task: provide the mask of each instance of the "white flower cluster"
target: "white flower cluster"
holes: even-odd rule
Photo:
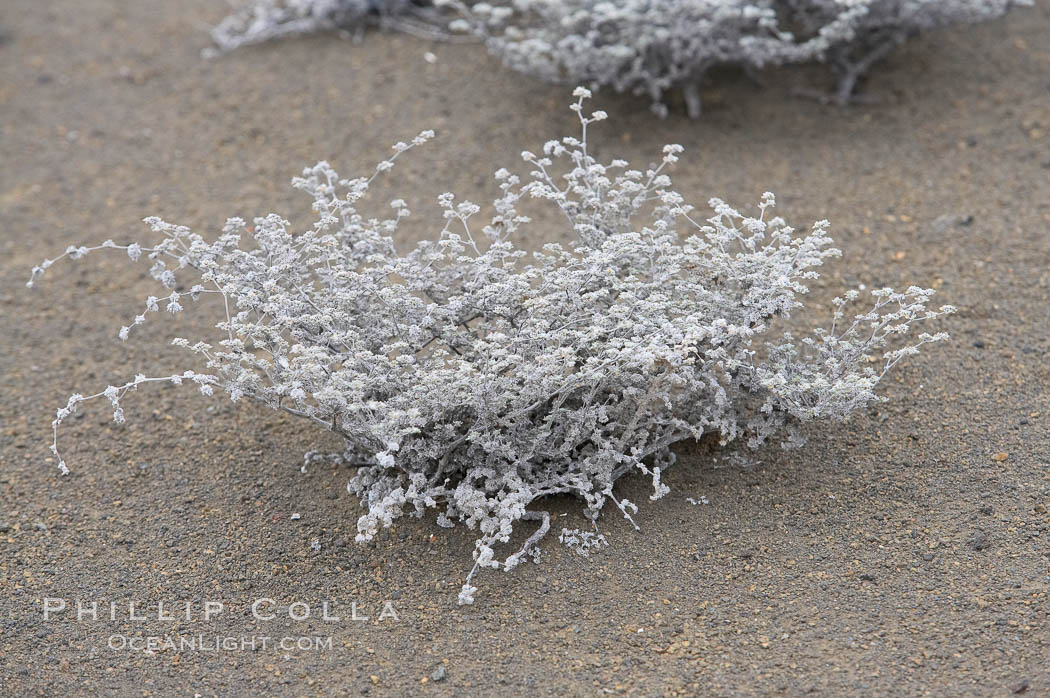
[[[665,112],[661,97],[670,87],[682,88],[689,115],[696,118],[702,109],[698,87],[706,71],[718,65],[737,65],[749,70],[771,65],[827,60],[839,76],[836,97],[841,104],[850,100],[859,77],[906,38],[926,30],[957,23],[972,23],[997,18],[1017,4],[1031,4],[1029,0],[622,0],[599,2],[592,0],[525,0],[471,4],[449,0],[464,17],[456,26],[485,38],[489,47],[509,67],[546,80],[571,84],[608,85],[616,90],[649,96],[658,111]]]
[[[596,531],[581,531],[578,529],[569,529],[563,528],[559,538],[559,542],[574,550],[580,555],[584,557],[589,557],[591,552],[598,552],[601,548],[609,546],[606,537]]]
[[[804,420],[841,419],[875,400],[878,379],[898,361],[946,334],[922,334],[909,345],[888,347],[916,324],[954,310],[929,310],[930,289],[876,290],[871,309],[850,313],[857,291],[836,300],[831,326],[797,339],[783,329],[824,260],[835,255],[823,221],[801,236],[773,213],[774,195],[766,194],[751,217],[714,198],[711,218],[698,221],[665,172],[683,149],[667,145],[660,164],[638,171],[621,159],[601,164],[588,151],[587,128],[606,115],[582,110],[589,91],[578,87],[572,108],[579,116],[583,135],[546,142],[541,154],[522,153],[532,172],[524,179],[502,168],[496,174],[501,192],[486,223],[476,224],[482,208],[448,194],[439,197],[444,221],[436,238],[399,253],[393,237],[409,209],[396,199],[385,216],[367,215],[358,209],[373,180],[403,152],[431,138],[430,131],[399,145],[371,176],[344,180],[324,161],[306,170],[293,186],[311,195],[318,218],[312,229],[296,233],[280,216],[229,221],[215,242],[158,219],[146,219],[161,240],[152,246],[102,244],[99,248],[70,248],[69,256],[113,246],[153,262],[153,276],[171,290],[185,273],[199,280],[186,295],[222,297],[219,342],[173,341],[199,356],[209,371],[135,380],[86,397],[76,394],[56,416],[55,429],[83,401],[105,396],[118,414],[124,394],[149,381],[194,382],[205,395],[218,388],[235,401],[248,398],[307,420],[344,438],[346,451],[329,458],[357,468],[347,487],[368,510],[358,521],[358,541],[367,541],[407,512],[418,517],[433,508],[442,527],[462,523],[477,532],[475,561],[459,600],[473,600],[472,576],[481,568],[512,569],[530,554],[550,528],[550,515],[537,507],[544,496],[567,492],[580,498],[592,522],[610,501],[631,523],[638,507],[613,491],[619,477],[640,472],[652,481],[652,500],[669,492],[660,476],[675,460],[672,444],[714,433],[723,445],[739,439],[753,448]],[[534,198],[552,203],[575,235],[571,246],[549,244],[529,259],[519,244],[531,220],[518,208]],[[494,547],[508,543],[521,520],[539,524],[518,551],[500,560]],[[584,552],[601,547],[605,537],[563,530],[562,539]],[[159,311],[161,299],[149,298],[146,313]],[[178,312],[179,296],[171,292],[167,309]],[[36,280],[54,260],[33,269]],[[326,458],[311,452],[306,463]]]

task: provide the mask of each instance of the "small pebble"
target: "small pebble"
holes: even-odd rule
[[[982,532],[979,532],[972,537],[970,541],[971,547],[976,551],[981,551],[990,547],[990,540],[986,533]]]

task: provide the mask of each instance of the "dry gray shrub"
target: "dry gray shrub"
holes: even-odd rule
[[[336,30],[359,32],[371,26],[375,26],[431,36],[441,34],[436,29],[443,23],[426,0],[252,0],[239,8],[212,29],[211,36],[219,51],[229,51],[243,46],[291,36]]]
[[[834,98],[840,104],[845,104],[852,98],[858,81],[879,61],[908,39],[922,33],[956,24],[973,24],[1000,18],[1015,6],[1032,5],[1031,0],[777,0],[777,4],[783,6],[786,19],[799,29],[801,40],[809,42],[818,58],[830,64],[838,78]]]
[[[501,192],[486,223],[478,223],[480,206],[442,194],[440,234],[402,254],[394,238],[409,210],[402,199],[391,201],[386,213],[366,213],[360,209],[374,179],[392,168],[396,157],[434,135],[425,131],[366,176],[345,180],[323,161],[292,182],[311,197],[318,218],[311,229],[295,233],[283,218],[230,219],[215,241],[156,218],[147,219],[157,243],[68,248],[61,259],[108,248],[150,261],[153,277],[165,288],[119,336],[124,339],[152,313],[180,313],[186,300],[214,296],[219,314],[217,340],[173,339],[190,352],[194,368],[163,377],[140,376],[90,395],[73,395],[55,417],[53,451],[59,458],[58,427],[86,401],[106,398],[122,423],[124,398],[148,382],[194,383],[205,396],[221,391],[235,402],[248,399],[297,416],[344,438],[341,454],[307,454],[307,462],[330,460],[356,468],[347,488],[367,509],[357,522],[359,541],[367,541],[407,512],[420,518],[431,508],[440,527],[464,524],[477,533],[475,560],[459,599],[473,601],[473,577],[480,568],[511,569],[532,554],[551,524],[541,500],[552,494],[574,494],[593,523],[609,502],[631,522],[638,507],[615,493],[622,476],[638,472],[651,480],[653,501],[668,493],[661,474],[675,462],[674,443],[713,435],[722,446],[736,441],[754,449],[775,437],[796,445],[794,425],[812,420],[839,420],[879,399],[875,390],[884,373],[923,345],[947,336],[921,333],[908,344],[900,341],[916,324],[953,311],[927,308],[933,291],[877,289],[863,310],[850,310],[861,295],[854,290],[835,300],[829,327],[794,336],[783,321],[804,309],[801,301],[825,260],[836,255],[823,220],[801,235],[773,214],[774,196],[767,193],[750,216],[714,198],[706,221],[674,189],[667,171],[683,148],[666,145],[661,162],[641,171],[622,160],[601,163],[590,154],[587,129],[607,115],[582,111],[589,91],[578,87],[572,109],[580,116],[581,136],[549,141],[539,154],[521,154],[532,170],[524,179],[503,168],[494,173]],[[529,258],[519,244],[531,225],[519,207],[534,198],[556,206],[575,243],[549,244]],[[604,546],[604,536],[563,529],[562,540],[584,553]],[[500,559],[495,548],[508,543],[521,520],[539,523],[522,547]],[[30,286],[57,260],[34,267]]]
[[[666,112],[662,95],[671,88],[682,88],[690,117],[699,117],[701,110],[699,87],[706,73],[715,66],[738,65],[753,69],[804,59],[810,52],[795,43],[793,35],[781,29],[773,1],[729,0],[621,0],[617,2],[595,2],[591,0],[517,0],[503,3],[452,3],[465,19],[453,28],[472,31],[485,39],[489,49],[509,67],[547,81],[602,86],[649,97],[660,114]]]
[[[709,70],[720,65],[742,66],[749,72],[768,66],[816,61],[829,62],[838,79],[833,97],[840,105],[851,101],[859,79],[877,62],[910,37],[944,26],[982,22],[1000,17],[1015,6],[1032,4],[1032,0],[501,0],[490,2],[459,0],[252,0],[212,29],[212,37],[221,51],[285,36],[337,29],[359,32],[369,26],[381,26],[434,38],[447,38],[444,27],[478,35],[507,66],[546,81],[610,87],[618,91],[648,96],[659,113],[667,113],[662,99],[668,89],[682,89],[689,115],[696,118],[701,113],[700,84]],[[438,8],[454,7],[462,18],[451,22]]]
[[[1031,4],[1029,0],[614,0],[514,0],[510,2],[466,3],[448,0],[464,17],[455,28],[470,31],[485,39],[490,50],[509,67],[548,81],[610,87],[618,91],[647,95],[663,113],[663,95],[669,88],[682,88],[690,116],[700,115],[699,83],[713,66],[740,65],[749,71],[766,66],[815,61],[829,61],[839,78],[834,98],[842,105],[850,100],[860,77],[909,36],[953,24],[980,22],[1000,17],[1015,5]]]

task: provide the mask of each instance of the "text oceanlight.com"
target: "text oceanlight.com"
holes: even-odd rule
[[[186,651],[209,652],[259,651],[276,650],[288,652],[295,651],[330,651],[333,647],[332,636],[290,636],[276,637],[261,635],[239,636],[195,634],[186,635],[132,636],[120,634],[109,635],[107,646],[112,650],[128,650],[142,652]]]

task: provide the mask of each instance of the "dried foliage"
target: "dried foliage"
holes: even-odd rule
[[[87,400],[108,398],[118,423],[124,420],[122,399],[149,382],[195,383],[205,395],[223,391],[233,402],[249,399],[298,416],[345,439],[340,454],[307,454],[307,461],[332,460],[357,468],[347,487],[368,510],[358,519],[358,541],[367,541],[407,512],[420,517],[433,508],[442,527],[461,523],[477,531],[475,561],[459,599],[472,602],[474,573],[481,568],[511,569],[536,550],[551,521],[540,500],[558,493],[576,495],[594,524],[609,501],[630,521],[638,507],[614,493],[615,482],[630,472],[651,478],[653,500],[669,492],[660,476],[675,460],[672,444],[709,435],[755,448],[777,436],[794,445],[793,425],[815,419],[840,420],[876,400],[878,380],[900,360],[947,335],[922,333],[909,344],[888,346],[918,324],[953,310],[929,310],[930,289],[876,290],[862,312],[848,310],[860,295],[854,290],[835,300],[830,326],[796,337],[783,329],[825,260],[836,255],[823,221],[801,236],[773,213],[774,195],[766,193],[753,216],[712,198],[706,222],[674,190],[666,169],[678,160],[681,146],[665,146],[662,162],[642,171],[619,159],[600,164],[588,150],[588,128],[607,115],[582,111],[588,90],[575,91],[582,135],[546,143],[541,154],[522,153],[532,172],[523,179],[503,168],[495,173],[501,191],[485,224],[477,224],[482,208],[444,193],[439,236],[400,253],[393,238],[409,210],[403,200],[391,201],[388,214],[368,215],[359,209],[375,177],[393,167],[395,157],[432,137],[430,131],[397,146],[369,177],[342,179],[324,161],[304,171],[293,185],[311,196],[318,218],[312,229],[297,233],[279,216],[229,221],[214,243],[178,225],[146,219],[159,241],[152,245],[106,243],[66,250],[71,259],[105,247],[150,260],[152,276],[166,288],[119,336],[124,339],[151,313],[180,313],[187,298],[221,298],[218,341],[173,340],[193,355],[195,369],[157,378],[141,376],[91,395],[74,395],[55,417],[55,455],[59,425]],[[552,204],[576,241],[569,247],[550,243],[529,258],[520,245],[531,223],[519,208],[532,198]],[[494,548],[509,541],[520,521],[536,521],[539,527],[518,550],[500,560]],[[585,554],[606,544],[603,535],[563,530],[561,539]],[[33,270],[30,286],[56,261],[50,259]]]
[[[1000,18],[1015,6],[1032,5],[1031,0],[777,0],[778,6],[782,6],[785,19],[798,29],[800,40],[810,44],[817,58],[830,64],[837,76],[837,87],[834,97],[839,104],[846,104],[853,96],[857,82],[876,63],[908,39],[928,31],[958,24],[973,24]]]
[[[670,88],[682,88],[690,116],[699,116],[701,109],[699,86],[708,70],[719,65],[740,65],[751,69],[805,58],[806,49],[795,45],[792,35],[782,30],[773,3],[738,0],[622,0],[618,2],[519,0],[512,3],[480,3],[470,7],[459,2],[454,5],[465,18],[453,27],[472,31],[485,39],[489,49],[509,67],[547,81],[611,87],[615,90],[648,96],[659,112],[665,113],[662,96]]]
[[[671,88],[681,88],[690,117],[701,115],[700,83],[711,67],[737,65],[750,72],[766,66],[817,61],[830,63],[837,76],[837,87],[832,97],[841,105],[851,101],[859,79],[907,38],[952,24],[984,22],[1001,16],[1017,5],[1031,5],[1033,0],[614,0],[508,0],[492,2],[458,0],[253,0],[212,29],[212,37],[221,51],[285,36],[337,29],[355,31],[376,25],[436,38],[447,38],[444,27],[479,36],[507,66],[546,81],[597,86],[648,96],[659,113],[666,113],[662,95]],[[461,17],[450,23],[439,7],[453,7]]]
[[[959,23],[974,23],[1000,17],[1015,5],[1031,3],[1026,0],[620,0],[611,3],[591,0],[519,0],[469,5],[449,0],[464,17],[456,27],[484,37],[489,47],[509,67],[548,81],[603,86],[650,97],[658,111],[665,112],[662,96],[670,88],[682,88],[690,117],[700,116],[699,85],[707,71],[716,66],[735,65],[749,71],[771,65],[818,61],[829,61],[839,78],[834,98],[843,105],[851,99],[858,79],[878,61],[909,37],[928,30]]]
[[[213,28],[211,34],[219,51],[228,51],[244,46],[280,38],[323,31],[340,30],[360,32],[371,25],[430,35],[440,23],[430,7],[430,3],[422,0],[251,0]]]

